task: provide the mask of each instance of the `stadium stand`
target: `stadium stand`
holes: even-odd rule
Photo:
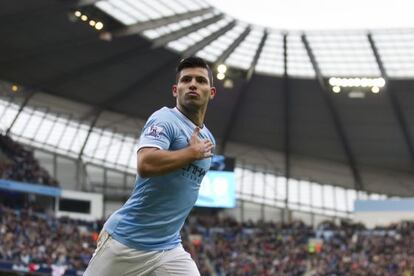
[[[339,226],[327,221],[320,224],[314,229],[300,221],[288,223],[256,222],[251,221],[242,223],[228,217],[194,215],[190,216],[182,232],[184,246],[192,255],[196,261],[202,275],[357,275],[411,275],[414,271],[414,222],[403,222],[380,228],[367,229],[361,224],[342,222]],[[61,275],[77,275],[85,268],[95,248],[95,242],[104,221],[87,222],[65,218],[56,218],[52,211],[32,206],[26,206],[18,210],[0,204],[0,270],[8,264],[10,268],[21,269],[26,267],[26,271],[49,273],[59,268],[63,271]]]
[[[20,144],[12,139],[8,136],[0,134],[0,178],[13,180],[36,184],[41,184],[51,186],[59,186],[57,180],[50,176],[46,170],[40,166],[39,162],[34,157],[33,152],[25,148]]]
[[[76,275],[76,271],[84,269],[90,258],[95,248],[95,242],[97,238],[97,230],[102,226],[99,221],[92,223],[64,218],[58,219],[54,216],[53,212],[27,206],[17,210],[2,205],[0,208],[0,215],[1,221],[0,230],[1,234],[0,249],[1,266],[3,269],[8,267],[12,270],[18,270],[23,267],[30,271],[48,273],[52,273],[52,266],[64,268],[67,271],[65,275]]]
[[[412,275],[414,268],[413,246],[414,224],[410,222],[403,222],[382,228],[369,230],[360,224],[344,223],[338,226],[330,222],[320,224],[317,228],[313,229],[299,221],[287,224],[279,223],[239,223],[231,219],[220,220],[208,218],[197,218],[186,227],[191,229],[189,233],[196,233],[202,236],[202,242],[196,242],[195,249],[197,259],[203,258],[209,260],[215,275],[381,275]],[[212,275],[208,273],[204,275]]]

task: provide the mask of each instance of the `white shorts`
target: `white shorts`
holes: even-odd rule
[[[97,247],[83,276],[139,276],[143,275],[156,276],[182,275],[189,276],[198,276],[200,275],[196,265],[189,253],[187,253],[181,245],[171,250],[159,251],[141,251],[128,247],[113,239],[104,229],[100,234],[98,240]]]

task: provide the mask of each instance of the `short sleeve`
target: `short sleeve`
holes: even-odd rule
[[[142,148],[147,147],[153,147],[158,148],[164,150],[168,150],[172,141],[173,141],[174,135],[172,124],[166,120],[153,115],[149,118],[144,127],[141,133],[137,148],[137,151]]]

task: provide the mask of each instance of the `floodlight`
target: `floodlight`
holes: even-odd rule
[[[341,90],[339,86],[333,86],[332,90],[333,90],[334,93],[339,93]]]
[[[102,22],[98,21],[97,23],[96,21],[95,28],[97,30],[101,30],[104,26]]]
[[[223,73],[218,73],[217,75],[217,79],[222,80],[225,78],[225,74]]]
[[[217,68],[218,72],[223,74],[226,73],[227,69],[226,65],[224,64],[220,64]]]

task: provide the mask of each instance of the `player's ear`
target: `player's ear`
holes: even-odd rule
[[[216,88],[215,87],[211,87],[210,90],[210,100],[214,98],[216,94]]]
[[[172,93],[174,97],[177,97],[177,86],[175,83],[172,87]]]

